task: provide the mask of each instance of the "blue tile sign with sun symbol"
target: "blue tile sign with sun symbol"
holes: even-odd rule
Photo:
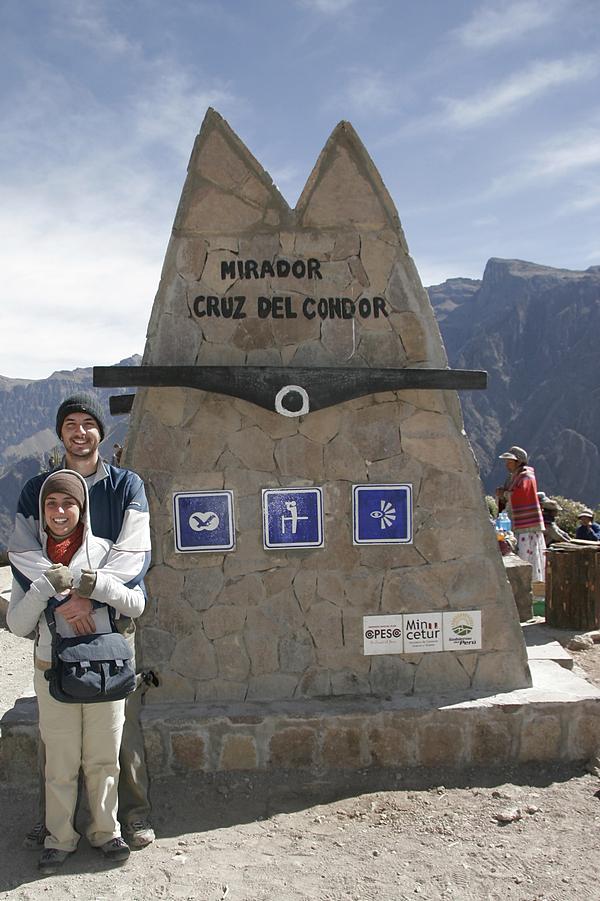
[[[263,540],[265,549],[282,548],[311,548],[323,547],[324,542],[323,529],[323,499],[322,488],[292,488],[288,489],[262,489],[263,515]]]
[[[233,492],[229,490],[212,491],[180,492],[174,494],[174,519],[175,547],[177,552],[220,552],[233,550],[235,546],[235,536],[233,506]]]
[[[353,485],[353,545],[374,544],[405,544],[412,543],[412,484],[392,484],[382,485]]]

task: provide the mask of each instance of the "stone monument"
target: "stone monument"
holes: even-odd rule
[[[432,310],[408,251],[395,209],[381,178],[349,123],[335,127],[293,211],[262,168],[218,114],[210,110],[196,139],[152,314],[141,367],[96,367],[95,385],[137,386],[124,462],[145,479],[151,510],[154,562],[147,579],[148,603],[139,627],[141,665],[157,670],[161,685],[146,692],[141,719],[152,774],[284,771],[286,782],[340,777],[344,792],[359,787],[363,772],[385,787],[387,768],[429,767],[437,785],[441,767],[503,763],[584,760],[597,752],[600,740],[600,692],[553,661],[542,647],[531,659],[533,687],[516,608],[484,501],[474,457],[464,432],[456,389],[484,388],[484,374],[450,370]],[[2,718],[0,782],[35,772],[36,703],[24,701]],[[123,411],[121,397],[111,407]]]
[[[256,379],[256,367],[313,369],[326,384],[334,367],[350,382],[367,369],[447,369],[447,359],[432,309],[408,250],[395,207],[371,159],[349,123],[339,123],[324,148],[293,211],[260,165],[218,113],[209,109],[193,149],[149,325],[142,366],[220,367],[221,389],[207,391],[181,386],[141,388],[135,397],[125,463],[143,476],[148,489],[154,540],[148,607],[140,633],[144,662],[161,672],[161,687],[148,700],[229,701],[383,696],[476,688],[493,691],[527,686],[530,679],[517,615],[483,499],[476,464],[463,428],[458,396],[454,391],[411,388],[370,392],[315,410],[301,384],[290,388],[286,406],[268,409],[230,393],[230,380]],[[223,552],[176,550],[173,495],[225,489],[231,491],[234,545]],[[264,545],[263,489],[320,487],[323,509],[321,546]],[[410,486],[410,539],[402,543],[355,543],[353,532],[353,485]],[[364,616],[374,628],[394,622],[406,633],[431,630],[435,640],[366,648]],[[443,644],[442,630],[455,613],[476,613],[479,640]]]
[[[456,390],[485,387],[485,374],[451,370],[426,292],[410,257],[394,205],[374,165],[351,126],[344,121],[334,129],[293,211],[245,146],[216,112],[209,110],[195,142],[154,305],[141,367],[96,367],[95,384],[137,386],[125,459],[147,484],[153,531],[153,565],[148,575],[148,605],[140,626],[141,663],[158,671],[162,684],[148,692],[142,718],[152,772],[326,769],[580,759],[593,751],[599,738],[600,694],[584,683],[566,685],[565,670],[546,660],[531,665],[541,683],[533,688],[517,611],[484,501],[476,464],[464,431]]]

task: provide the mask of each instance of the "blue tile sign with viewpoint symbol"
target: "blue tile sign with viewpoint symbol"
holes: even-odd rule
[[[216,552],[229,551],[235,549],[235,537],[233,507],[233,492],[229,490],[213,491],[179,492],[174,494],[174,521],[175,547],[177,552]]]
[[[321,488],[292,488],[288,489],[262,489],[263,517],[263,541],[265,549],[282,548],[310,548],[323,547],[324,542],[323,531],[323,496]]]
[[[353,485],[353,545],[372,544],[412,544],[412,484],[396,484],[378,485]]]

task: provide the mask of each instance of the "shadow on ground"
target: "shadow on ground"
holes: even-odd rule
[[[432,776],[431,770],[365,770],[349,774],[342,771],[300,775],[296,772],[281,773],[276,779],[267,776],[213,774],[182,778],[172,777],[154,782],[152,787],[153,821],[158,839],[182,838],[191,833],[206,833],[268,819],[276,814],[291,813],[373,792],[399,791],[403,790],[424,791],[443,785],[445,789],[478,787],[491,788],[507,784],[540,787],[566,782],[585,773],[584,766],[534,766],[458,769],[440,769]],[[21,848],[23,836],[36,820],[36,794],[1,786],[0,791],[0,807],[4,827],[0,834],[0,860],[10,860],[10,868],[3,867],[0,876],[0,892],[10,892],[40,879],[36,869],[38,852]],[[61,875],[86,874],[102,874],[114,868],[82,838],[78,852],[61,868]],[[85,829],[86,811],[81,809],[78,819],[78,831]]]

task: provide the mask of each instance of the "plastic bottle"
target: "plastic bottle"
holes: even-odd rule
[[[511,531],[512,524],[510,519],[507,514],[506,511],[502,511],[498,516],[496,520],[496,530],[505,533],[507,533]]]

